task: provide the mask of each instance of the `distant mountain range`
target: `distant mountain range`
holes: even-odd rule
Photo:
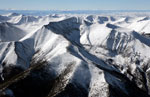
[[[150,97],[150,16],[142,14],[136,12],[131,15],[129,12],[121,14],[108,15],[104,14],[97,15],[77,14],[77,12],[83,12],[81,11],[56,11],[61,13],[75,12],[75,14],[51,14],[47,11],[30,11],[24,11],[19,11],[25,13],[23,14],[13,13],[0,15],[0,97]],[[28,15],[23,15],[26,14],[34,14],[39,16]],[[49,15],[41,16],[44,13]],[[3,12],[10,12],[6,10]],[[89,10],[84,12],[90,12]],[[51,11],[52,13],[56,12]]]

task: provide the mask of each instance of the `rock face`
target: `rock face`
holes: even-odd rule
[[[150,44],[149,31],[150,27],[148,26],[150,21],[149,17],[135,16],[137,17],[127,16],[110,16],[88,15],[58,15],[38,17],[32,16],[28,16],[20,15],[15,13],[3,16],[1,16],[0,33],[0,96],[5,97],[150,97]]]

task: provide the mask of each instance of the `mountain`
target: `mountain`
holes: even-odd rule
[[[149,97],[150,95],[150,78],[149,80],[150,72],[150,55],[150,43],[150,39],[148,35],[149,33],[149,18],[141,16],[128,16],[94,15],[49,15],[40,17],[34,16],[28,16],[17,14],[11,14],[2,16],[10,19],[2,22],[0,27],[1,31],[0,38],[2,40],[0,43],[0,76],[1,74],[0,87],[1,91],[0,95],[4,96],[13,97]]]
[[[16,26],[12,24],[7,22],[2,22],[4,23],[0,23],[0,41],[4,42],[9,41],[17,41],[25,36],[25,33],[22,29],[15,27]]]

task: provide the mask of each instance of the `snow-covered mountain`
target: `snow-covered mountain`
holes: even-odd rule
[[[0,85],[0,95],[6,95],[10,97],[150,97],[150,51],[150,30],[150,20],[148,16],[134,16],[120,15],[113,16],[107,15],[59,15],[35,16],[28,16],[12,13],[13,14],[1,15],[0,18],[0,65],[0,74],[1,78]]]

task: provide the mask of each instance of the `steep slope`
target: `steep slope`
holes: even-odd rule
[[[24,31],[16,27],[12,24],[7,22],[2,22],[4,23],[0,23],[0,41],[6,42],[7,41],[16,41],[24,37],[26,34]]]

